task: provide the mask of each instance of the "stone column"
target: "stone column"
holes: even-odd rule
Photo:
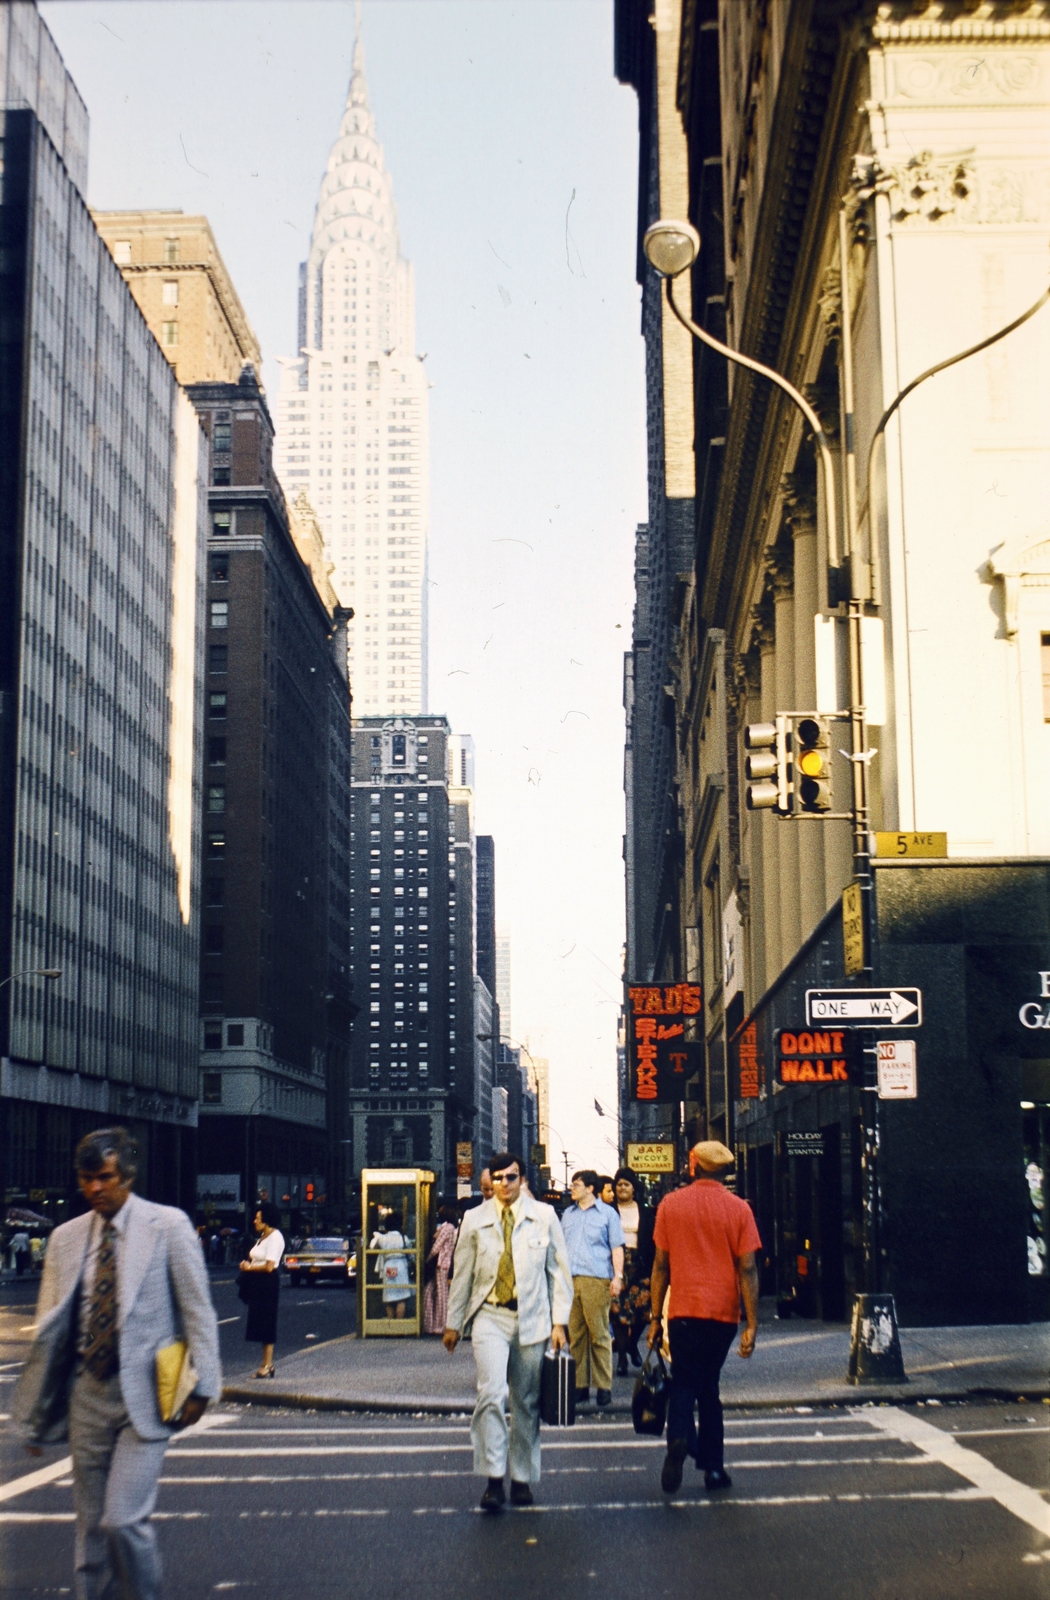
[[[774,712],[795,709],[795,598],[793,590],[793,552],[779,543],[768,556],[774,595]],[[771,825],[777,827],[778,869],[776,892],[779,904],[780,950],[779,972],[797,949],[801,936],[801,922],[799,898],[799,829],[808,825],[773,818]]]
[[[814,619],[819,607],[816,491],[809,474],[797,469],[784,480],[787,515],[793,538],[794,556],[794,694],[791,708],[802,711],[816,709],[816,673]],[[799,895],[801,939],[807,938],[825,911],[824,832],[830,824],[807,820],[794,825],[798,835]]]

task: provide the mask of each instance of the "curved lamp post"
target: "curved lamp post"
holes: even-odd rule
[[[38,969],[28,969],[12,974],[0,981],[0,988],[18,979],[28,976],[40,976],[49,980],[56,980],[62,976],[62,969],[54,968],[40,968]]]
[[[701,243],[700,235],[688,221],[660,220],[650,226],[643,238],[643,250],[649,263],[665,282],[668,303],[675,317],[691,335],[730,361],[766,378],[785,392],[801,412],[812,430],[820,456],[825,493],[829,557],[829,565],[838,568],[838,541],[833,463],[829,444],[817,414],[801,393],[785,378],[773,369],[724,344],[694,322],[677,306],[672,289],[673,281],[694,264],[699,254]]]

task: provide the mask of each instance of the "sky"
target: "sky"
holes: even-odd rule
[[[430,709],[476,740],[476,828],[495,837],[498,918],[512,934],[512,1036],[551,1061],[551,1161],[611,1168],[617,1143],[615,1054],[624,931],[622,665],[630,634],[634,526],[645,518],[644,370],[635,264],[637,101],[613,76],[612,0],[365,0],[362,21],[367,77],[397,204],[403,254],[415,263],[417,343],[431,379]],[[88,203],[103,208],[172,208],[205,213],[263,351],[265,384],[277,393],[276,357],[295,354],[297,265],[306,255],[320,181],[346,98],[354,33],[354,8],[344,0],[44,0],[40,7],[91,114]]]

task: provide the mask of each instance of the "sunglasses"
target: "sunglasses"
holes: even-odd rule
[[[512,1172],[503,1172],[491,1175],[493,1184],[505,1183],[510,1184],[520,1180],[521,1174],[516,1171]]]

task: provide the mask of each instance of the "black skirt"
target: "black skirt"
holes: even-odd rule
[[[252,1296],[248,1309],[245,1337],[247,1342],[258,1342],[262,1344],[274,1344],[276,1340],[277,1319],[279,1292],[279,1270],[264,1273],[253,1273],[249,1275],[252,1282]]]

